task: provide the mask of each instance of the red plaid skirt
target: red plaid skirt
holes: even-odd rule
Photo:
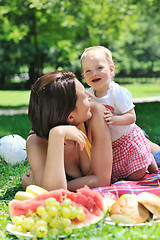
[[[112,143],[113,153],[113,157],[112,178],[112,183],[125,178],[131,174],[141,169],[150,165],[152,161],[151,154],[150,146],[148,141],[146,137],[144,135],[141,129],[136,125],[135,126],[133,130],[130,134],[123,136],[119,139]]]

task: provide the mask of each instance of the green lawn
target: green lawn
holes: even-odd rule
[[[29,90],[23,91],[4,91],[0,90],[0,108],[10,108],[23,107],[27,107],[29,102],[30,91]],[[156,96],[160,96],[160,84],[158,83],[152,84],[154,83],[148,84],[143,84],[136,83],[132,84],[126,84],[120,85],[127,88],[132,94],[133,98],[141,97]]]
[[[78,239],[87,240],[87,239],[94,240],[99,240],[103,239],[110,240],[152,240],[159,239],[160,233],[160,224],[155,223],[151,226],[131,227],[125,227],[113,226],[107,225],[103,220],[101,222],[95,225],[78,230],[74,230],[75,237],[64,238],[74,240]],[[6,240],[13,239],[18,239],[14,236],[9,234],[5,229],[6,225],[10,222],[9,210],[8,206],[9,200],[13,199],[16,192],[22,190],[21,183],[21,177],[24,172],[28,171],[30,165],[18,164],[13,167],[9,164],[5,164],[1,158],[0,160],[0,239]],[[152,141],[160,143],[160,126],[159,122],[160,116],[160,105],[159,101],[154,103],[137,103],[135,107],[137,116],[137,124],[146,131]],[[26,114],[20,114],[22,115],[6,116],[0,116],[0,138],[6,135],[13,134],[18,134],[26,139],[31,125]],[[29,91],[0,91],[0,106],[7,107],[27,106],[29,97]],[[127,85],[130,90],[134,91],[140,95],[132,95],[135,97],[141,97],[143,93],[147,94],[142,96],[147,96],[150,91],[150,96],[159,96],[160,89],[158,84],[151,88],[152,84],[148,86],[144,85],[133,86],[135,85]],[[157,93],[155,95],[151,94],[151,92]],[[10,98],[12,95],[12,99]]]
[[[74,237],[67,237],[64,239],[77,240],[79,239],[84,240],[104,240],[102,239],[111,240],[158,240],[160,235],[160,223],[155,223],[151,226],[146,225],[137,227],[124,227],[107,225],[104,220],[97,224],[91,225],[82,229],[78,229],[73,231]],[[1,176],[0,187],[1,191],[0,196],[0,239],[7,240],[12,239],[18,239],[13,235],[9,234],[5,229],[6,225],[11,221],[9,214],[9,209],[8,205],[10,200],[14,198],[15,193],[20,190],[23,190],[21,186],[21,175],[28,170],[29,165],[18,164],[13,167],[9,164],[4,164],[3,161],[0,161],[0,172]],[[48,238],[44,238],[44,240],[49,240]]]
[[[3,108],[23,107],[27,107],[29,102],[30,91],[26,90],[26,91],[19,90],[21,91],[12,90],[14,91],[8,90],[0,90],[0,107]]]
[[[127,88],[132,94],[133,98],[143,97],[160,96],[160,83],[158,84],[140,84],[134,83],[136,84],[126,84],[122,85],[122,86]]]

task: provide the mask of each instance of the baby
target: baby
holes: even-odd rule
[[[133,180],[139,180],[143,178],[145,174],[147,169],[151,172],[158,173],[158,168],[150,149],[149,141],[145,137],[142,131],[135,123],[136,119],[136,115],[134,109],[134,105],[132,101],[132,95],[127,89],[122,87],[118,84],[113,81],[115,73],[115,67],[114,63],[112,59],[112,54],[110,50],[102,46],[96,46],[85,49],[81,57],[81,61],[82,73],[87,83],[91,87],[88,91],[93,95],[92,101],[95,101],[103,104],[106,108],[104,118],[106,122],[110,127],[111,136],[112,140],[113,154],[112,182],[122,179]]]

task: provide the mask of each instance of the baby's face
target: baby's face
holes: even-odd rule
[[[88,85],[98,90],[98,89],[104,87],[102,86],[109,85],[110,83],[112,74],[112,70],[111,66],[108,61],[105,53],[101,51],[91,51],[87,52],[85,57],[83,58],[82,63],[82,72],[85,79]]]

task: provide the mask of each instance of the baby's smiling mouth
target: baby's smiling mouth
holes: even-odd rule
[[[97,82],[101,80],[101,78],[96,78],[98,79],[93,79],[92,82]]]

